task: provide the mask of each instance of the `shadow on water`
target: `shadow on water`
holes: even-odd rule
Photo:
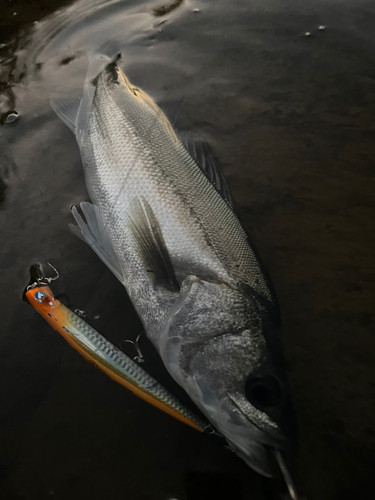
[[[0,210],[1,210],[4,204],[6,197],[6,193],[7,185],[4,180],[0,178]]]
[[[135,338],[142,327],[123,288],[89,249],[69,232],[70,206],[88,198],[75,139],[49,107],[49,94],[79,95],[87,65],[87,52],[100,50],[112,55],[123,53],[122,65],[130,79],[160,103],[177,102],[176,126],[210,142],[223,165],[234,199],[274,282],[281,307],[284,329],[284,343],[300,428],[300,452],[295,461],[296,482],[308,500],[353,500],[361,489],[372,491],[375,443],[373,408],[375,382],[373,359],[375,347],[373,301],[375,240],[372,226],[375,219],[374,182],[375,116],[375,8],[371,2],[332,0],[301,4],[290,1],[201,1],[93,0],[44,2],[35,0],[27,7],[14,0],[7,5],[0,26],[0,114],[5,122],[11,111],[20,113],[15,122],[0,125],[1,324],[0,347],[0,497],[7,499],[117,499],[180,500],[222,498],[263,499],[261,479],[220,444],[185,427],[133,397],[82,360],[20,299],[32,262],[51,261],[62,274],[53,291],[66,293],[74,307],[85,311],[91,324],[118,346],[126,338]],[[147,367],[167,386],[179,393],[146,341]]]

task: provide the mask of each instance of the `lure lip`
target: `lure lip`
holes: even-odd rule
[[[48,282],[43,283],[45,275],[42,263],[36,262],[30,266],[29,271],[29,277],[30,275],[29,281],[22,294],[22,300],[29,304],[29,302],[26,295],[27,291],[39,285],[39,286],[48,285]]]
[[[22,297],[24,301],[28,302],[26,295],[27,291],[36,287],[49,286],[52,281],[56,280],[59,276],[58,270],[47,261],[48,266],[57,274],[53,277],[47,277],[42,263],[37,262],[30,266],[29,272],[30,276],[29,282],[25,289],[24,289]]]
[[[44,272],[43,271],[43,266],[41,263],[37,262],[30,266],[29,270],[30,274],[30,280],[29,285],[33,285],[33,282],[38,281],[44,278],[45,276]]]

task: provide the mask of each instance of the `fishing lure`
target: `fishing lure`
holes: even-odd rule
[[[54,329],[60,333],[67,342],[85,358],[111,378],[122,385],[140,398],[191,427],[201,432],[216,433],[212,428],[187,408],[176,398],[136,363],[106,339],[80,317],[55,298],[49,285],[60,276],[57,271],[50,263],[49,266],[55,271],[56,276],[52,278],[44,276],[42,264],[36,263],[30,268],[31,280],[24,293],[27,300],[34,308]],[[277,449],[273,451],[287,486],[289,494],[287,500],[298,500],[297,492],[282,455]]]
[[[80,317],[55,298],[49,284],[59,276],[56,270],[50,265],[56,273],[56,278],[45,278],[41,264],[37,263],[30,268],[31,282],[25,290],[26,299],[43,318],[76,350],[87,360],[91,362],[112,379],[120,384],[145,401],[193,428],[201,432],[207,429],[207,424],[186,407],[176,398],[136,363],[106,339]]]

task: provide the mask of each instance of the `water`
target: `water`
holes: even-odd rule
[[[361,498],[360,492],[373,489],[375,438],[373,410],[374,396],[374,239],[375,75],[375,8],[371,2],[334,0],[299,3],[288,1],[199,1],[169,2],[81,0],[64,7],[68,2],[51,2],[50,11],[16,5],[6,7],[0,47],[0,113],[3,123],[10,112],[18,112],[17,120],[0,126],[1,321],[0,362],[0,499],[118,499],[137,500],[263,499],[261,478],[209,436],[202,436],[135,398],[84,361],[20,299],[28,277],[28,267],[36,261],[50,261],[62,274],[52,290],[67,293],[72,308],[86,311],[88,321],[117,346],[125,339],[135,339],[142,328],[122,287],[89,248],[69,233],[70,206],[88,199],[75,138],[49,108],[49,93],[79,94],[86,69],[86,52],[103,47],[109,53],[123,53],[122,66],[132,82],[148,92],[173,119],[178,129],[209,140],[219,158],[241,215],[273,279],[280,302],[284,326],[284,345],[300,427],[300,450],[292,473],[300,491],[310,500]],[[146,340],[141,340],[148,370],[183,399],[183,393],[172,383]],[[44,15],[61,6],[60,11],[41,22]]]

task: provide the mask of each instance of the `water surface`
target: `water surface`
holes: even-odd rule
[[[84,361],[20,299],[28,277],[28,267],[35,261],[50,261],[62,274],[52,290],[67,293],[72,307],[86,311],[88,321],[115,344],[138,335],[142,327],[123,289],[93,252],[69,232],[70,206],[88,199],[77,145],[71,132],[57,118],[49,107],[49,94],[79,95],[86,70],[88,51],[123,55],[121,65],[131,82],[145,90],[172,118],[177,129],[208,140],[219,158],[241,215],[271,275],[280,302],[284,328],[284,345],[300,428],[300,451],[295,461],[294,476],[301,492],[310,500],[354,499],[362,488],[372,490],[375,443],[374,418],[374,264],[375,52],[375,8],[371,2],[335,0],[306,2],[276,1],[190,1],[176,2],[82,0],[74,3],[60,2],[61,10],[45,18],[43,9],[24,9],[16,0],[1,39],[0,113],[3,122],[10,111],[17,110],[20,119],[0,127],[1,321],[0,350],[0,440],[0,497],[7,499],[120,499],[135,500],[263,499],[261,478],[215,440],[197,433],[135,398]],[[150,346],[143,340],[148,370],[183,398],[183,393],[170,380]]]

